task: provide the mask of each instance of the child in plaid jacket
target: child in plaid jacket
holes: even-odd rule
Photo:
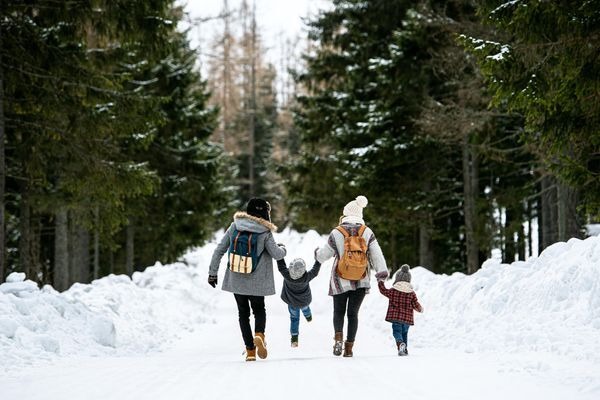
[[[408,355],[407,346],[407,336],[410,325],[414,325],[413,310],[423,313],[423,308],[419,303],[416,295],[410,283],[411,279],[410,269],[408,265],[404,264],[396,274],[394,283],[391,289],[386,289],[383,279],[378,281],[378,286],[381,293],[389,299],[389,304],[385,320],[392,323],[393,336],[396,340],[398,355],[403,356]]]

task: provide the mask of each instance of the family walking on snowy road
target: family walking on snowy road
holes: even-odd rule
[[[308,322],[312,320],[310,281],[319,274],[321,264],[332,258],[334,259],[329,280],[329,294],[333,299],[333,319],[334,337],[333,354],[337,356],[352,357],[358,326],[358,314],[362,303],[370,287],[371,270],[375,273],[380,292],[390,299],[385,321],[391,322],[398,355],[407,355],[407,335],[409,326],[413,324],[413,310],[423,312],[410,283],[411,276],[408,265],[403,265],[395,276],[394,284],[390,290],[385,287],[384,282],[388,275],[387,265],[382,251],[372,230],[366,226],[363,216],[363,210],[369,202],[365,196],[359,196],[345,205],[339,224],[330,233],[327,241],[322,247],[315,249],[313,267],[307,272],[305,260],[296,258],[287,267],[284,258],[287,254],[285,245],[276,242],[273,235],[277,228],[270,220],[271,205],[263,199],[255,198],[248,201],[245,212],[240,211],[234,214],[234,219],[214,251],[210,264],[208,282],[212,287],[216,287],[218,271],[222,257],[228,252],[228,261],[221,289],[233,293],[237,304],[240,328],[246,349],[246,361],[255,361],[257,356],[264,359],[268,354],[265,336],[266,314],[264,297],[275,294],[273,260],[277,261],[278,268],[284,279],[281,298],[289,306],[291,346],[298,347],[300,312]],[[254,336],[250,322],[250,310],[254,316]],[[347,318],[346,340],[344,340],[344,325]]]

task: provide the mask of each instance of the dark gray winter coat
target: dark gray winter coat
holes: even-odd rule
[[[273,233],[277,229],[275,225],[261,218],[255,217],[244,212],[237,212],[234,216],[234,221],[230,226],[215,250],[212,257],[209,269],[209,275],[217,275],[222,257],[228,250],[232,239],[234,227],[239,231],[246,231],[259,233],[257,248],[260,259],[256,268],[252,273],[248,274],[233,272],[227,269],[223,280],[222,290],[243,295],[266,296],[275,294],[275,289],[273,269],[273,259],[277,260],[282,259],[286,254],[285,247],[279,247],[274,240]]]
[[[318,275],[321,265],[317,260],[309,272],[305,272],[299,279],[292,279],[284,260],[282,259],[277,261],[278,268],[284,279],[281,298],[285,303],[293,307],[300,308],[308,306],[312,302],[312,297],[309,282]]]

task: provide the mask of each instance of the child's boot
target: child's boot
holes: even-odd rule
[[[298,335],[292,335],[291,338],[291,347],[298,347]]]
[[[254,348],[255,349],[246,348],[246,361],[256,361],[256,349]]]
[[[397,341],[397,346],[398,354],[399,356],[403,356],[407,355],[405,343],[401,341]]]
[[[305,316],[307,322],[311,322],[312,320],[312,314],[311,314],[307,316]]]
[[[353,357],[353,350],[352,352],[354,342],[352,342],[346,341],[344,344],[344,352],[343,357]]]
[[[256,352],[259,358],[264,359],[267,357],[268,353],[267,351],[265,338],[264,333],[260,332],[256,332],[254,338],[254,344],[256,347]]]
[[[334,341],[333,354],[339,357],[342,353],[343,343],[343,333],[341,332],[335,332]]]

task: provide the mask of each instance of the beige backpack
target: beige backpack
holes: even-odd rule
[[[344,228],[339,225],[336,229],[342,233],[344,237],[344,253],[340,255],[340,257],[337,268],[337,274],[344,279],[357,281],[365,277],[367,273],[368,262],[367,253],[368,246],[363,236],[363,234],[366,228],[366,225],[362,225],[358,231],[357,236],[353,236]]]

